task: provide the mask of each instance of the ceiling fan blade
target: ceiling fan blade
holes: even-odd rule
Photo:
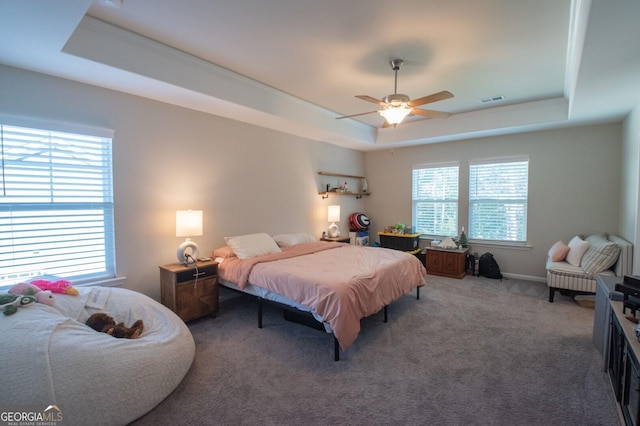
[[[448,99],[454,97],[454,95],[448,91],[442,91],[437,93],[422,97],[408,102],[408,105],[412,107],[418,106],[443,100]]]
[[[366,95],[357,95],[356,97],[362,100],[363,100],[383,106],[387,104],[370,96]]]
[[[452,113],[430,110],[426,110],[417,108],[413,108],[409,114],[418,115],[431,118],[445,118],[449,117],[453,114]]]
[[[361,113],[350,115],[338,117],[335,118],[337,119],[341,119],[355,117],[370,114],[379,112],[376,109],[376,111],[372,111]]]

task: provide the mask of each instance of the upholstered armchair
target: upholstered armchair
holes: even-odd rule
[[[547,284],[549,288],[549,302],[553,302],[556,290],[578,293],[595,293],[596,285],[595,275],[601,274],[620,277],[632,274],[632,244],[618,236],[602,234],[595,234],[583,239],[575,236],[566,246],[562,241],[557,241],[549,251],[546,264],[547,276]]]

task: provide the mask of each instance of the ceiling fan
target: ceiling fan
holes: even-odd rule
[[[395,73],[395,77],[394,94],[385,96],[382,100],[379,100],[367,95],[356,95],[357,98],[379,105],[383,109],[339,117],[337,119],[351,118],[373,113],[377,113],[384,117],[385,121],[382,127],[396,126],[408,115],[418,115],[431,118],[445,118],[451,116],[451,113],[439,111],[416,108],[418,106],[447,99],[454,97],[454,95],[448,91],[443,91],[412,100],[406,95],[397,93],[397,74],[403,63],[402,59],[395,59],[390,61],[390,65]]]

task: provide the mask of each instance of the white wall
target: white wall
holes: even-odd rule
[[[637,223],[640,114],[638,110],[625,122],[624,133],[622,124],[600,125],[451,142],[408,148],[363,153],[305,139],[129,95],[0,65],[1,96],[0,114],[16,115],[116,129],[113,145],[117,274],[128,277],[125,286],[159,299],[158,265],[175,262],[175,250],[183,239],[175,237],[175,209],[204,209],[204,236],[195,238],[203,255],[223,244],[223,236],[262,231],[272,233],[306,231],[318,236],[326,229],[326,206],[339,203],[342,207],[341,233],[348,233],[347,217],[353,211],[365,211],[372,220],[372,236],[386,225],[411,222],[411,166],[418,163],[458,161],[463,165],[470,159],[530,154],[529,235],[530,250],[515,250],[492,247],[474,247],[478,252],[492,251],[505,273],[543,279],[545,255],[550,245],[558,239],[568,240],[574,235],[600,231],[620,234],[633,242],[640,239]],[[316,171],[323,171],[367,176],[372,196],[357,200],[352,197],[332,195],[323,201],[317,193],[327,182],[337,186],[339,179],[318,176]],[[466,173],[462,167],[460,226],[466,226]],[[620,174],[626,182],[620,191]]]
[[[624,129],[622,153],[622,164],[621,171],[622,175],[621,196],[621,216],[620,221],[621,235],[630,241],[634,242],[634,267],[633,274],[636,275],[640,274],[640,249],[637,248],[640,241],[639,213],[640,211],[640,106],[637,106],[627,118],[624,123]]]
[[[115,208],[116,257],[118,275],[127,277],[125,287],[139,291],[160,300],[158,265],[177,262],[174,252],[183,239],[175,237],[175,211],[182,209],[204,209],[204,235],[192,239],[199,245],[201,255],[210,254],[213,249],[224,244],[223,236],[260,232],[311,232],[317,237],[327,228],[327,205],[336,203],[342,205],[341,232],[348,232],[347,221],[348,213],[362,209],[363,201],[349,196],[322,200],[318,193],[325,183],[318,170],[360,175],[364,172],[363,153],[280,133],[210,115],[121,93],[0,65],[1,96],[0,114],[14,115],[114,129],[113,160]]]
[[[621,124],[606,124],[459,141],[365,153],[365,167],[372,194],[365,202],[366,210],[371,216],[374,233],[389,225],[397,223],[411,224],[411,172],[413,164],[460,161],[459,226],[467,228],[468,194],[468,161],[475,159],[522,155],[530,156],[529,181],[528,241],[532,249],[516,249],[491,246],[472,246],[472,251],[493,253],[503,272],[517,276],[546,280],[545,261],[547,251],[554,242],[561,239],[566,242],[575,235],[596,232],[618,233],[622,128]]]

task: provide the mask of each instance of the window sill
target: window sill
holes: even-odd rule
[[[113,287],[119,287],[123,286],[126,277],[115,277],[111,278],[104,279],[97,281],[90,281],[78,284],[74,284],[74,286],[79,287],[90,287],[94,286]]]
[[[114,277],[112,278],[102,279],[98,281],[91,281],[83,282],[79,283],[73,282],[73,287],[90,287],[94,286],[115,287],[122,287],[127,277]],[[6,285],[4,286],[0,286],[0,291],[7,291],[14,285]]]
[[[476,240],[468,239],[468,245],[473,247],[474,246],[492,247],[501,248],[505,248],[517,250],[525,250],[530,251],[533,247],[527,242],[498,241],[480,240]],[[420,236],[420,240],[425,240],[432,241],[436,239],[441,240],[447,237],[436,236],[426,235],[424,234]]]
[[[528,251],[532,249],[532,246],[527,242],[520,242],[498,241],[476,240],[469,240],[469,246],[477,246],[492,247],[505,248],[517,250],[526,250]]]

